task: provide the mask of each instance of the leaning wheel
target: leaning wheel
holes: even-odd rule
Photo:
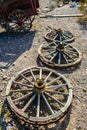
[[[25,31],[29,31],[32,26],[32,21],[30,17],[26,17],[28,16],[24,13],[25,12],[20,10],[16,10],[14,11],[9,15],[8,20],[9,18],[8,24],[9,22],[9,31],[16,31],[20,32],[21,30],[21,32]]]
[[[54,40],[61,41],[70,42],[74,41],[75,38],[74,37],[72,33],[68,31],[64,31],[64,33],[61,29],[55,30],[55,29],[49,32],[45,35],[45,39],[48,41],[53,41]]]
[[[45,63],[50,66],[55,67],[62,67],[60,68],[65,67],[69,67],[74,66],[80,62],[81,60],[81,55],[79,51],[74,47],[71,45],[64,42],[65,43],[61,42],[63,43],[59,42],[61,43],[51,42],[53,43],[48,43],[48,46],[47,44],[41,45],[38,51],[39,55],[39,57],[43,63]]]
[[[21,119],[28,123],[35,124],[45,124],[53,122],[59,119],[66,111],[70,105],[72,100],[72,90],[71,86],[68,82],[64,76],[50,69],[44,68],[34,67],[25,70],[18,74],[17,77],[8,84],[6,92],[8,102],[13,112]]]

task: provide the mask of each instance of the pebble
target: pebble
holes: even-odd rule
[[[7,79],[7,76],[5,74],[3,77],[3,80]]]

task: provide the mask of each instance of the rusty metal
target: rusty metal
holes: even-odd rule
[[[34,68],[29,68],[25,70],[24,70],[17,75],[16,78],[12,79],[9,83],[6,90],[7,99],[11,109],[16,116],[22,120],[27,123],[36,124],[45,124],[53,122],[57,120],[62,116],[64,115],[71,103],[72,99],[72,88],[71,86],[64,76],[59,73],[56,72],[51,69],[44,68],[40,67],[32,67]]]
[[[81,54],[76,48],[71,45],[66,43],[67,42],[61,41],[56,41],[46,44],[45,43],[39,47],[38,54],[39,52],[39,57],[43,63],[47,64],[48,66],[57,67],[63,68],[67,67],[76,66],[81,60]]]
[[[24,31],[27,30],[26,27],[27,25],[28,30],[31,28],[34,17],[37,13],[37,9],[39,6],[39,1],[37,0],[4,0],[0,1],[0,20],[1,26],[5,28],[8,32],[8,30],[12,31],[13,30],[17,30],[18,27],[18,30],[22,30],[23,29]],[[32,18],[33,15],[33,19]]]
[[[61,29],[55,30],[57,29],[53,29],[45,35],[45,39],[48,41],[52,42],[54,40],[61,41],[70,42],[74,41],[75,38],[74,37],[72,33],[68,31],[62,31]]]

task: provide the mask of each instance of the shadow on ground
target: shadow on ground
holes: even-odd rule
[[[67,127],[70,119],[70,115],[72,107],[70,107],[63,118],[58,121],[54,123],[43,126],[36,126],[38,125],[31,126],[33,125],[26,124],[18,119],[16,118],[14,113],[11,113],[11,111],[8,105],[8,104],[6,99],[2,105],[0,112],[0,129],[3,130],[11,130],[9,129],[15,130],[13,129],[18,130],[66,130]]]
[[[83,30],[87,31],[87,21],[83,21],[79,19],[78,22],[80,26],[80,29]]]
[[[31,48],[34,37],[36,32],[35,31],[31,31],[28,33],[12,33],[4,32],[0,34],[0,69],[4,68],[8,68],[17,58],[27,50],[29,50]]]

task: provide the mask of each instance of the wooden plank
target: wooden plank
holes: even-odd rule
[[[56,18],[59,17],[57,18],[68,17],[81,17],[85,15],[83,14],[69,14],[65,15],[41,15],[40,18]]]

